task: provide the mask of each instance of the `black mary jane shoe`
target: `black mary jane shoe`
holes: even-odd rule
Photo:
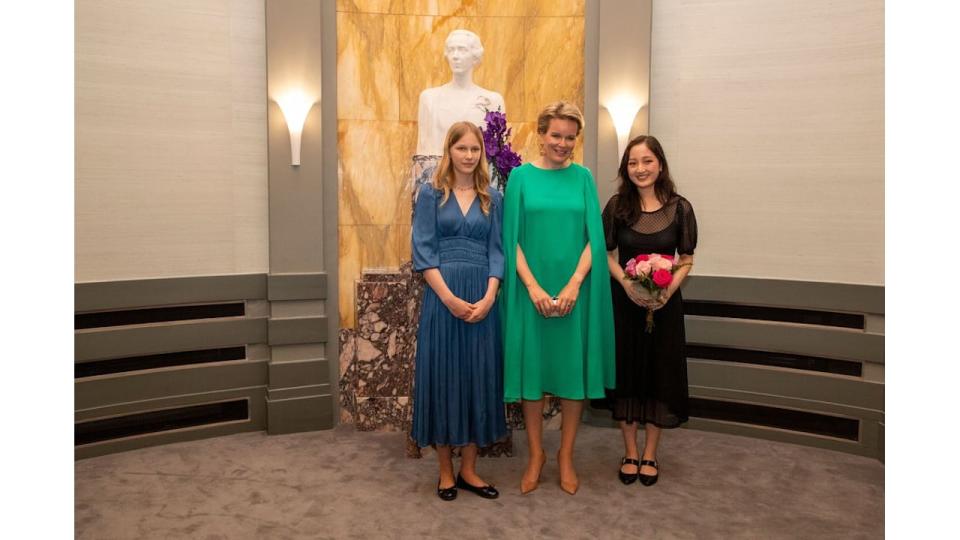
[[[621,461],[620,469],[618,472],[620,481],[624,484],[627,485],[634,483],[639,478],[639,471],[640,461],[632,458],[623,457]],[[622,470],[623,466],[628,464],[636,465],[638,468],[638,472],[634,473],[626,473]]]
[[[445,501],[451,501],[457,498],[457,484],[447,488],[440,488],[440,483],[438,480],[437,493],[439,498]]]
[[[487,485],[479,487],[471,485],[467,482],[458,474],[456,482],[456,487],[461,488],[465,490],[487,499],[497,499],[500,493],[491,485]]]
[[[642,460],[640,463],[641,466],[645,465],[653,467],[657,469],[657,474],[653,475],[649,475],[643,474],[638,472],[638,476],[641,483],[645,486],[650,486],[654,485],[657,481],[659,476],[659,466],[657,460]]]

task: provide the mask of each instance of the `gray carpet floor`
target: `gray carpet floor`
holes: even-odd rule
[[[397,433],[360,433],[347,426],[327,431],[277,436],[251,433],[144,449],[79,461],[75,465],[75,537],[88,539],[193,538],[572,538],[597,539],[620,538],[882,538],[884,530],[884,466],[876,460],[836,452],[734,436],[683,429],[665,432],[660,448],[661,478],[656,486],[622,485],[615,476],[622,447],[619,430],[583,425],[578,438],[576,462],[582,485],[574,497],[560,491],[555,456],[547,462],[539,490],[522,497],[518,486],[526,454],[524,432],[514,432],[516,456],[480,459],[479,474],[502,490],[499,500],[490,501],[462,491],[453,503],[436,498],[436,461],[432,452],[418,460],[403,457],[403,437]],[[549,431],[544,435],[548,455],[556,454],[560,432]]]

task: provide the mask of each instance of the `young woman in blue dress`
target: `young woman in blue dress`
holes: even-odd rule
[[[450,127],[446,136],[441,160],[431,184],[425,184],[417,195],[412,226],[412,254],[414,271],[422,272],[426,282],[418,331],[414,384],[414,414],[412,436],[420,447],[436,446],[439,463],[438,496],[444,500],[455,500],[458,487],[489,499],[498,498],[498,491],[478,476],[475,465],[479,448],[489,445],[507,435],[503,401],[503,371],[501,331],[496,298],[504,267],[501,233],[502,195],[491,187],[481,130],[471,122],[457,122]],[[462,462],[459,474],[453,475],[452,447],[461,447]]]

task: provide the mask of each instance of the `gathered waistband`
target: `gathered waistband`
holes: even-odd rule
[[[456,262],[468,263],[480,265],[489,265],[486,242],[463,236],[455,236],[453,237],[442,237],[439,242],[439,256],[441,264],[445,263]]]

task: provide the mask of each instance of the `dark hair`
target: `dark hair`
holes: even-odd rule
[[[662,204],[666,204],[673,198],[677,196],[675,185],[670,175],[669,166],[660,142],[654,137],[650,135],[640,135],[631,140],[628,144],[623,154],[618,171],[619,186],[614,215],[618,219],[625,223],[632,224],[638,220],[642,209],[638,189],[629,178],[628,169],[629,156],[633,147],[643,144],[654,154],[662,167],[654,186],[656,197]]]

